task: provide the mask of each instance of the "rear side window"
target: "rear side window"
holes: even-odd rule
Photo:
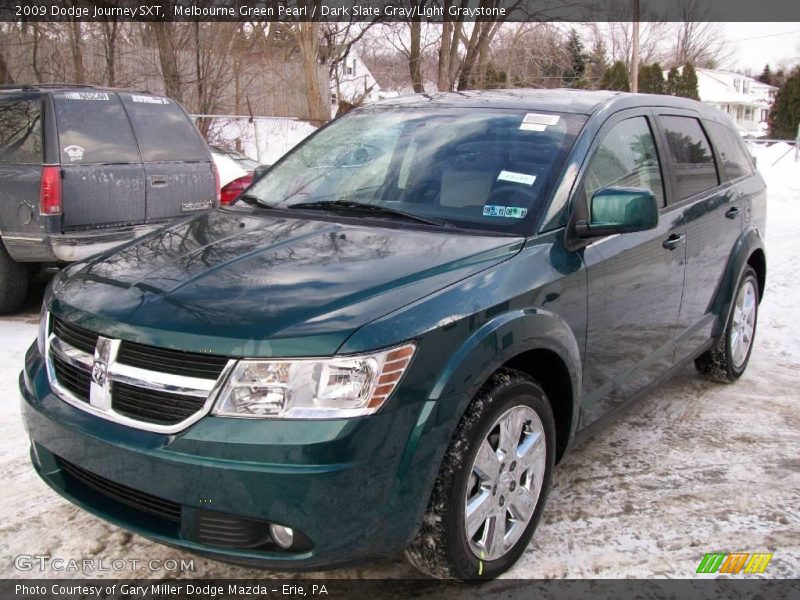
[[[140,95],[129,93],[119,93],[130,117],[144,162],[177,161],[205,161],[209,159],[201,137],[190,120],[177,103],[167,98],[148,95]]]
[[[728,181],[746,175],[753,174],[753,167],[740,135],[723,124],[714,122],[707,122],[706,125],[711,136],[715,143],[715,147],[722,163],[722,169]]]
[[[94,92],[73,91],[53,93],[59,141],[59,150],[62,165],[132,163],[141,162],[134,137],[124,110],[116,94],[109,92]]]
[[[41,100],[0,100],[0,164],[42,164]]]
[[[661,116],[660,120],[665,132],[670,156],[672,160],[677,182],[677,201],[690,197],[719,185],[717,170],[710,144],[697,118],[673,116]]]

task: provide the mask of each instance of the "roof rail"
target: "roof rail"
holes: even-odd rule
[[[25,84],[2,84],[0,87],[0,91],[11,90],[21,90],[25,91],[32,90],[35,89],[29,85]]]
[[[62,83],[35,83],[33,84],[0,84],[0,91],[18,90],[27,91],[71,88],[92,89],[103,91],[124,91],[148,94],[153,94],[149,90],[143,89],[108,87],[98,85],[86,84]]]

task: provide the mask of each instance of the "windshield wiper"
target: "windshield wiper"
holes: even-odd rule
[[[450,222],[432,217],[427,217],[408,212],[402,210],[383,206],[357,202],[353,201],[339,201],[317,201],[294,204],[285,208],[292,209],[327,210],[337,212],[358,212],[371,213],[391,217],[398,217],[440,227],[451,228],[456,227]]]
[[[249,205],[256,206],[263,206],[260,198],[254,195],[250,194],[241,194],[236,200],[236,202],[240,200]]]

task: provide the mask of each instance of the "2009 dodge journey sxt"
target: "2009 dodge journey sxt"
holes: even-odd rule
[[[430,575],[463,579],[494,577],[508,569],[525,549],[543,512],[554,468],[579,430],[659,382],[689,360],[713,380],[734,381],[748,365],[765,278],[765,187],[733,125],[724,115],[697,102],[672,97],[574,91],[509,91],[418,96],[360,108],[324,127],[291,152],[233,205],[172,224],[122,247],[69,267],[56,277],[45,299],[38,342],[30,348],[21,380],[24,419],[30,435],[34,468],[53,489],[89,511],[144,536],[206,555],[279,569],[327,567],[404,550],[411,561]]]

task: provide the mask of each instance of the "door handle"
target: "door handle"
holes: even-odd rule
[[[166,176],[152,176],[150,179],[151,187],[162,187],[167,186],[168,182]]]
[[[740,212],[739,208],[734,206],[728,209],[725,214],[725,217],[729,219],[734,219],[738,216]]]
[[[672,234],[662,244],[663,248],[670,250],[674,250],[685,241],[685,236],[682,234]]]

